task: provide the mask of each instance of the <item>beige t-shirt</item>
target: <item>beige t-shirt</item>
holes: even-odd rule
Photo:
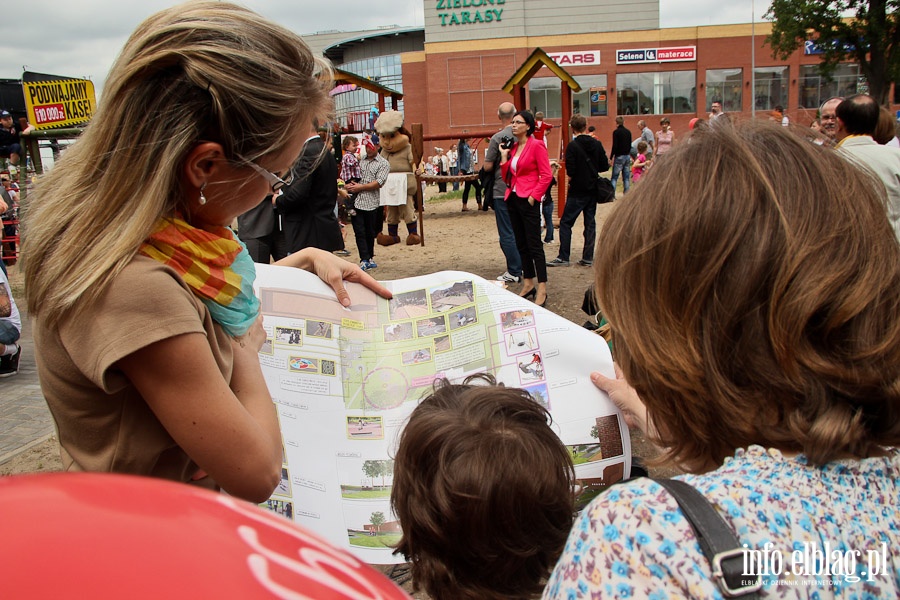
[[[57,426],[65,470],[112,472],[145,475],[188,482],[198,467],[174,441],[124,374],[113,366],[117,361],[150,344],[181,334],[202,333],[207,336],[211,351],[225,380],[230,382],[233,360],[230,339],[212,319],[207,309],[175,271],[150,258],[139,256],[132,260],[98,300],[75,318],[65,317],[56,329],[46,329],[40,318],[35,321],[34,333],[35,353],[42,390]]]

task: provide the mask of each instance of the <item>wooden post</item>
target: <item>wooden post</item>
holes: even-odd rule
[[[563,165],[558,173],[557,185],[558,189],[557,213],[559,218],[562,217],[565,205],[567,189],[564,167],[565,149],[571,138],[570,134],[569,123],[572,111],[572,92],[567,81],[561,81],[561,96],[562,122],[560,130],[561,134],[561,146],[563,149],[563,160],[561,161]]]
[[[420,123],[412,123],[410,130],[412,136],[411,143],[416,170],[424,154],[424,142],[423,125]],[[415,200],[418,216],[420,243],[421,247],[425,245],[424,222],[424,195],[422,191],[420,179],[416,176],[416,189]]]
[[[526,90],[524,86],[519,84],[515,84],[513,88],[512,95],[513,96],[512,101],[515,106],[517,110],[524,110],[527,106]]]

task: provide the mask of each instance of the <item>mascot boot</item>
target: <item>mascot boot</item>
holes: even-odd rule
[[[376,240],[379,245],[388,246],[400,243],[401,240],[398,234],[398,224],[388,224],[388,234],[386,235],[380,232],[376,235]]]
[[[417,232],[417,225],[416,221],[411,223],[407,223],[408,235],[406,241],[406,245],[417,245],[421,243],[421,238]]]

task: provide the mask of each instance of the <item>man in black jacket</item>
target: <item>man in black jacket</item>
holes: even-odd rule
[[[342,235],[335,211],[337,198],[337,165],[331,152],[326,152],[326,142],[313,129],[311,137],[307,139],[300,157],[294,168],[294,180],[292,184],[282,189],[282,194],[276,197],[275,206],[283,216],[283,226],[289,254],[307,247],[313,247],[332,252],[343,248]]]
[[[596,234],[595,215],[598,196],[598,174],[609,170],[609,164],[603,144],[586,133],[586,120],[584,116],[577,114],[570,119],[569,124],[576,136],[567,146],[565,156],[565,164],[568,177],[568,190],[565,206],[559,227],[560,247],[558,257],[547,263],[548,267],[566,266],[570,265],[570,251],[573,226],[580,214],[584,214],[584,243],[582,257],[578,264],[584,266],[592,266]]]
[[[631,181],[631,159],[630,155],[632,139],[632,135],[630,131],[624,127],[624,119],[621,115],[616,117],[617,128],[613,131],[612,140],[611,157],[613,161],[613,170],[611,180],[614,189],[617,184],[619,173],[623,172],[623,193],[629,192]]]

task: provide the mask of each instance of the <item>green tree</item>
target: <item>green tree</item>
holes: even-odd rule
[[[381,467],[380,474],[382,478],[382,489],[386,488],[385,487],[385,476],[391,475],[392,477],[393,471],[394,460],[384,460],[379,462],[382,463]]]
[[[373,460],[366,460],[363,464],[362,469],[364,473],[371,481],[372,488],[375,488],[374,479],[380,475],[383,468],[381,464],[385,461]]]
[[[385,517],[384,513],[380,511],[376,511],[371,514],[370,518],[370,522],[375,528],[376,534],[380,533],[380,528],[385,522]]]
[[[823,51],[820,71],[824,77],[830,77],[839,63],[851,59],[856,61],[868,82],[870,95],[883,105],[887,103],[891,82],[897,79],[900,72],[900,26],[897,12],[900,0],[773,0],[765,16],[773,21],[772,31],[765,41],[773,50],[773,57],[785,60],[808,40],[814,40]]]

